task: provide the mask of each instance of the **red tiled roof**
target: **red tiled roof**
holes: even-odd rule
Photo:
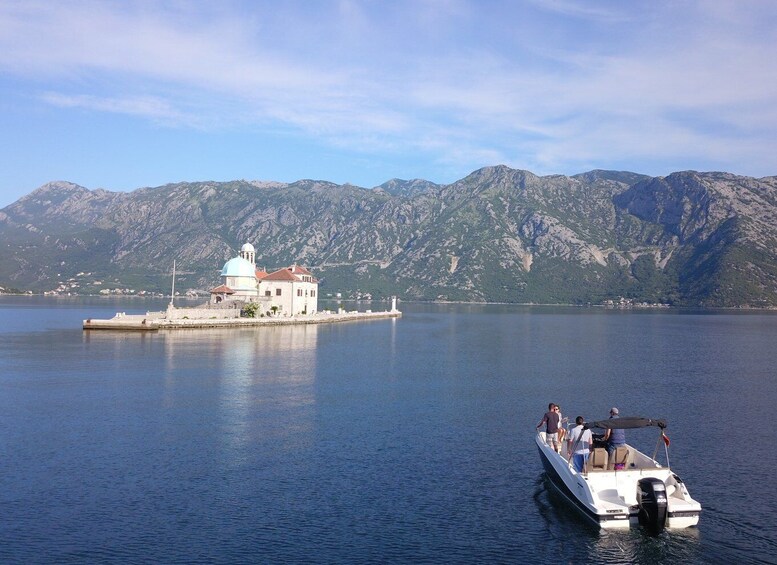
[[[270,281],[300,281],[300,279],[291,272],[288,268],[284,268],[274,272],[266,276],[263,280]]]
[[[223,284],[215,288],[210,291],[211,294],[219,294],[223,293],[230,294],[234,294],[233,290],[227,286]]]
[[[266,271],[262,270],[256,269],[255,274],[257,280],[261,280],[265,278],[268,274]]]
[[[307,275],[312,276],[312,273],[305,268],[296,264],[288,268],[296,275]]]

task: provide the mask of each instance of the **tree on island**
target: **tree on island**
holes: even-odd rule
[[[255,318],[260,304],[253,302],[249,302],[243,306],[241,312],[241,316],[249,318]]]

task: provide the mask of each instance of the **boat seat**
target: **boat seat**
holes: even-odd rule
[[[606,449],[602,448],[594,448],[589,457],[588,462],[588,471],[602,470],[606,470],[607,466],[608,455]]]
[[[619,446],[621,447],[616,447],[609,461],[607,469],[609,470],[623,470],[627,468],[627,464],[629,452],[628,448],[623,446]],[[616,469],[616,465],[619,467]]]

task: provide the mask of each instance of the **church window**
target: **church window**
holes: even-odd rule
[[[276,291],[276,296],[281,296],[282,294],[282,290],[281,288],[277,288]]]

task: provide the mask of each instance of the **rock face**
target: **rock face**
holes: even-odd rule
[[[378,297],[394,293],[406,299],[554,303],[596,303],[621,296],[637,300],[682,305],[771,307],[777,303],[777,178],[756,179],[724,173],[677,172],[659,179],[627,172],[595,171],[573,176],[537,176],[529,172],[498,166],[481,169],[450,185],[395,179],[373,189],[308,180],[291,183],[233,181],[180,183],[122,193],[86,189],[67,182],[48,183],[0,212],[0,286],[46,290],[64,286],[76,292],[94,292],[108,288],[167,290],[173,259],[182,273],[176,282],[179,288],[209,289],[217,284],[220,267],[248,240],[257,248],[257,265],[273,268],[296,262],[307,266],[322,280],[321,292],[363,292]]]

